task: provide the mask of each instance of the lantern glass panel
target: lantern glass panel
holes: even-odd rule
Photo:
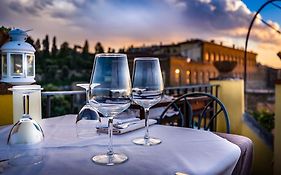
[[[34,76],[34,55],[27,55],[27,76]]]
[[[10,57],[11,63],[11,67],[12,75],[14,76],[18,76],[22,74],[23,72],[23,63],[22,54],[11,54]]]
[[[7,76],[7,58],[6,54],[3,54],[2,57],[2,74],[3,76]]]

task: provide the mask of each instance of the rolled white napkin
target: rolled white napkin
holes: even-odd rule
[[[113,134],[116,135],[125,133],[139,129],[145,127],[145,120],[143,119],[144,120],[139,120],[127,122],[127,123],[117,124],[117,123],[113,125],[117,125],[117,127],[113,127]],[[101,125],[97,127],[97,131],[101,133],[107,133],[108,131],[108,127],[104,125]],[[149,119],[148,122],[149,125],[153,125],[153,124],[157,123],[157,121],[153,119]],[[128,123],[128,127],[122,128],[122,129],[120,128],[116,128],[119,126],[121,127],[127,124]]]

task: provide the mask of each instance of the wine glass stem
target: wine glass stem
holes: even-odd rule
[[[112,141],[113,127],[113,116],[111,116],[110,118],[109,116],[108,125],[108,133],[109,139],[108,150],[107,155],[108,155],[110,156],[114,154],[113,150]]]
[[[148,121],[149,117],[149,108],[144,108],[145,114],[145,129],[146,131],[145,132],[144,139],[149,139],[149,131],[148,127],[149,127]]]

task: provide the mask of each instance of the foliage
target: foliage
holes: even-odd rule
[[[12,28],[7,28],[3,26],[1,27],[0,28],[0,47],[9,40],[9,36],[8,33],[11,29]]]
[[[104,51],[104,49],[101,43],[100,42],[96,42],[98,43],[95,45],[95,52],[98,53],[103,53]]]
[[[56,37],[53,37],[52,43],[51,54],[49,51],[49,38],[47,34],[41,44],[39,39],[36,40],[36,43],[30,36],[27,42],[35,46],[36,51],[35,55],[36,59],[36,79],[37,83],[42,85],[43,87],[49,84],[53,84],[55,86],[60,87],[59,90],[67,90],[71,89],[70,85],[74,82],[87,82],[89,81],[94,58],[94,54],[89,53],[89,45],[87,40],[86,40],[83,48],[76,45],[71,49],[68,42],[63,42],[60,47],[60,49],[57,48],[56,43]],[[104,51],[101,43],[98,44],[98,52]]]
[[[89,82],[92,69],[93,63],[94,54],[89,53],[89,44],[87,40],[85,42],[83,47],[74,44],[74,48],[71,48],[68,42],[63,42],[58,50],[56,41],[57,41],[56,37],[54,36],[51,44],[49,41],[49,37],[47,34],[41,43],[39,38],[36,42],[29,36],[27,41],[34,46],[36,50],[35,54],[36,72],[36,82],[41,85],[45,91],[72,90],[71,84],[75,82]],[[51,115],[55,116],[61,115],[72,112],[78,112],[76,108],[74,109],[77,111],[73,111],[72,102],[72,96],[51,96]],[[105,52],[102,45],[99,41],[96,45],[96,51],[100,53]],[[42,106],[43,114],[46,114],[46,109],[47,101],[46,97],[41,98],[43,102]],[[49,48],[50,44],[52,47],[50,53]]]
[[[52,56],[56,56],[56,55],[58,51],[56,44],[56,38],[54,35],[53,40],[52,50],[51,53],[52,51]]]
[[[12,28],[8,28],[4,26],[1,26],[0,29],[0,31],[2,31],[6,33],[8,33],[11,29]]]
[[[265,111],[254,111],[253,114],[253,116],[257,121],[260,125],[268,131],[271,132],[271,131],[274,127],[274,115],[276,114]]]

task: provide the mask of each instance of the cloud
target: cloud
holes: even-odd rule
[[[62,0],[58,1],[52,0],[4,0],[0,2],[0,13],[2,25],[21,27],[25,29],[33,28],[32,36],[36,37],[43,38],[46,33],[57,36],[58,40],[69,41],[72,43],[83,43],[85,39],[89,39],[90,45],[94,45],[96,41],[100,41],[107,47],[113,47],[115,48],[132,45],[153,44],[161,42],[168,43],[181,41],[192,38],[213,39],[219,39],[227,41],[231,41],[243,45],[243,41],[246,37],[247,29],[254,13],[250,11],[242,1],[236,0],[139,0],[137,1],[125,0]],[[251,41],[265,43],[275,45],[280,45],[280,36],[274,31],[266,26],[257,19],[251,34]],[[279,24],[272,21],[267,21],[277,29],[280,28]],[[258,50],[259,44],[253,44],[258,48],[252,48]]]

